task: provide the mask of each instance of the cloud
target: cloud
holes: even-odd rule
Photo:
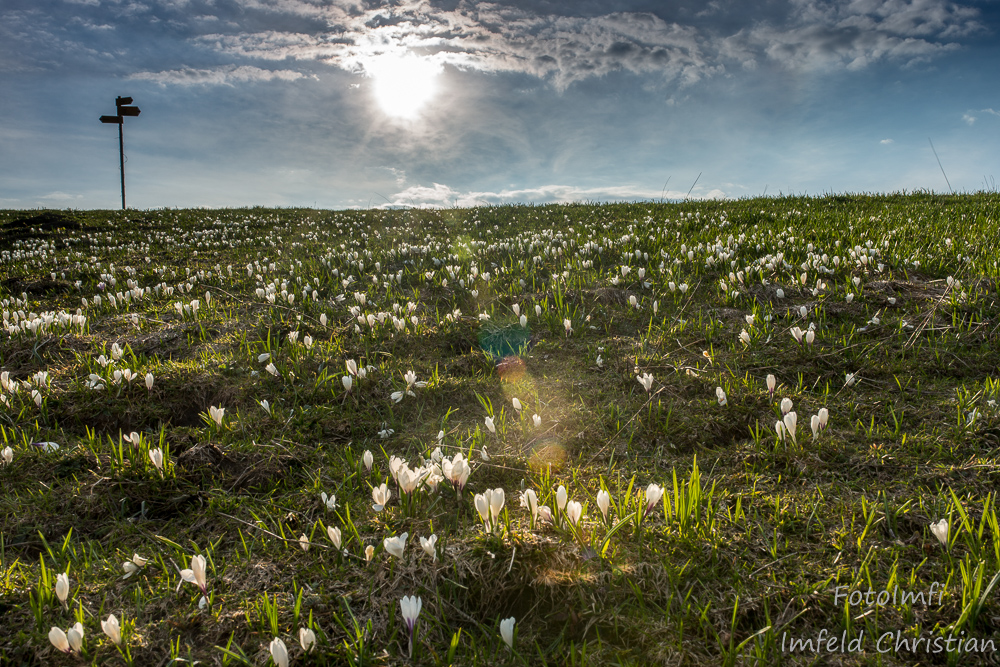
[[[231,85],[238,83],[254,82],[275,80],[294,81],[308,76],[294,70],[268,70],[250,66],[238,66],[234,65],[212,69],[197,69],[186,67],[180,69],[156,72],[138,72],[129,76],[130,79],[155,82],[164,85]]]
[[[82,199],[84,195],[73,195],[58,191],[40,196],[37,199],[55,201],[67,201],[77,199]]]
[[[244,8],[325,20],[329,28],[315,31],[265,31],[202,35],[193,39],[196,44],[233,57],[269,60],[315,60],[356,73],[369,73],[372,60],[384,54],[412,52],[441,64],[487,72],[518,72],[546,80],[561,90],[577,81],[623,71],[689,84],[725,72],[727,63],[737,62],[742,68],[755,69],[764,61],[792,70],[860,69],[887,59],[911,66],[960,47],[954,40],[982,31],[978,9],[943,0],[852,0],[846,3],[823,0],[789,0],[787,12],[764,14],[765,5],[758,6],[762,20],[752,20],[755,6],[740,6],[746,13],[737,30],[727,35],[711,25],[672,22],[648,12],[617,12],[594,16],[568,16],[555,13],[544,14],[497,3],[477,3],[463,0],[449,10],[421,0],[402,0],[391,5],[373,7],[346,2],[326,7],[293,0],[268,5],[246,0]]]
[[[893,144],[894,140],[890,138],[880,140],[880,144],[885,145]]]
[[[654,190],[631,185],[589,188],[565,185],[548,185],[532,188],[503,190],[498,192],[480,191],[458,191],[438,182],[429,187],[420,185],[409,187],[389,197],[379,208],[411,207],[418,208],[442,208],[457,207],[461,208],[512,203],[532,203],[536,204],[586,202],[631,201],[669,199],[681,199],[685,197],[685,192]],[[726,193],[716,188],[700,194],[691,194],[690,199],[717,199],[726,197]]]
[[[169,84],[222,83],[302,76],[238,70],[268,62],[292,60],[320,62],[349,72],[371,75],[371,65],[379,56],[412,53],[438,64],[484,72],[510,72],[532,76],[562,90],[577,82],[624,72],[648,77],[652,82],[689,84],[725,74],[734,67],[753,70],[766,64],[798,72],[864,68],[885,60],[913,66],[959,48],[962,39],[985,30],[978,7],[945,0],[716,0],[706,5],[694,2],[661,3],[654,11],[613,11],[595,13],[599,7],[625,9],[627,2],[587,3],[586,11],[577,3],[551,1],[537,4],[549,11],[532,10],[529,3],[414,0],[329,0],[236,0],[224,3],[202,0],[113,1],[70,0],[74,17],[60,19],[57,0],[36,0],[35,9],[0,11],[0,43],[9,42],[9,54],[17,54],[19,69],[54,68],[61,60],[106,70],[109,62],[126,63],[128,54],[138,55],[135,44],[147,39],[170,59],[159,72],[147,66],[133,77]],[[233,71],[206,66],[222,56]],[[86,26],[86,30],[69,31],[67,24]]]
[[[759,57],[791,70],[862,69],[876,62],[892,59],[911,66],[960,47],[951,40],[984,30],[977,9],[942,0],[857,0],[838,3],[819,0],[791,0],[792,11],[782,23],[762,22],[723,39],[722,54],[738,60],[746,67],[757,67]]]
[[[985,109],[971,110],[963,114],[962,120],[970,126],[974,125],[978,118],[975,114],[985,114],[1000,117],[1000,112],[991,108],[983,108]]]

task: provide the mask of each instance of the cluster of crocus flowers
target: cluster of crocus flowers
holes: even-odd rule
[[[820,433],[827,427],[829,417],[829,413],[827,408],[824,407],[819,409],[818,414],[811,416],[811,424],[812,436],[814,440],[818,438]]]
[[[530,527],[533,529],[540,518],[543,518],[551,522],[551,510],[546,506],[539,506],[536,492],[532,489],[527,489],[520,494],[520,506],[528,509],[531,519]]]
[[[58,627],[52,627],[48,635],[49,640],[54,647],[59,650],[68,653],[73,652],[80,653],[82,649],[84,633],[84,629],[82,623],[78,622],[66,631]]]
[[[815,330],[811,327],[804,331],[800,327],[796,326],[791,328],[790,332],[791,334],[798,344],[802,345],[803,341],[808,345],[812,345],[815,339]]]
[[[461,453],[457,453],[453,458],[443,457],[440,464],[444,478],[450,481],[459,493],[463,490],[471,473],[471,466]]]
[[[495,489],[487,489],[484,493],[475,495],[474,502],[476,509],[488,532],[495,533],[499,527],[499,515],[505,503],[505,494],[502,488]]]

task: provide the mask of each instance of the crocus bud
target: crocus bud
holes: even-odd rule
[[[308,653],[313,649],[316,642],[316,637],[315,633],[312,629],[304,628],[300,628],[299,633],[299,638],[300,644],[305,652]]]
[[[280,638],[274,638],[270,644],[269,647],[271,655],[277,667],[288,667],[289,661],[289,656],[286,646]]]
[[[501,621],[500,626],[501,637],[511,650],[513,650],[515,620],[514,616]]]
[[[55,588],[56,595],[61,602],[65,603],[69,593],[69,580],[68,575],[64,573],[60,573],[57,577]]]
[[[601,489],[597,495],[597,504],[605,519],[607,519],[610,505],[610,495],[607,490]]]

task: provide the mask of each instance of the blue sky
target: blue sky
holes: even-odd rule
[[[127,195],[130,207],[245,206],[467,206],[513,202],[602,201],[684,197],[697,179],[690,196],[737,198],[762,194],[949,190],[927,139],[931,139],[955,191],[991,190],[1000,175],[1000,0],[882,0],[542,1],[470,2],[459,0],[382,2],[299,0],[4,0],[0,14],[0,208],[115,208],[120,206],[117,131],[97,118],[114,112],[115,95],[131,95],[143,113],[125,123]]]

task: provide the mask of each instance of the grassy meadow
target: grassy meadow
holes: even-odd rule
[[[1000,194],[941,195],[913,194],[772,198],[700,202],[341,212],[299,209],[72,211],[0,211],[0,665],[807,665],[1000,664],[1000,535],[996,494],[1000,484]]]

